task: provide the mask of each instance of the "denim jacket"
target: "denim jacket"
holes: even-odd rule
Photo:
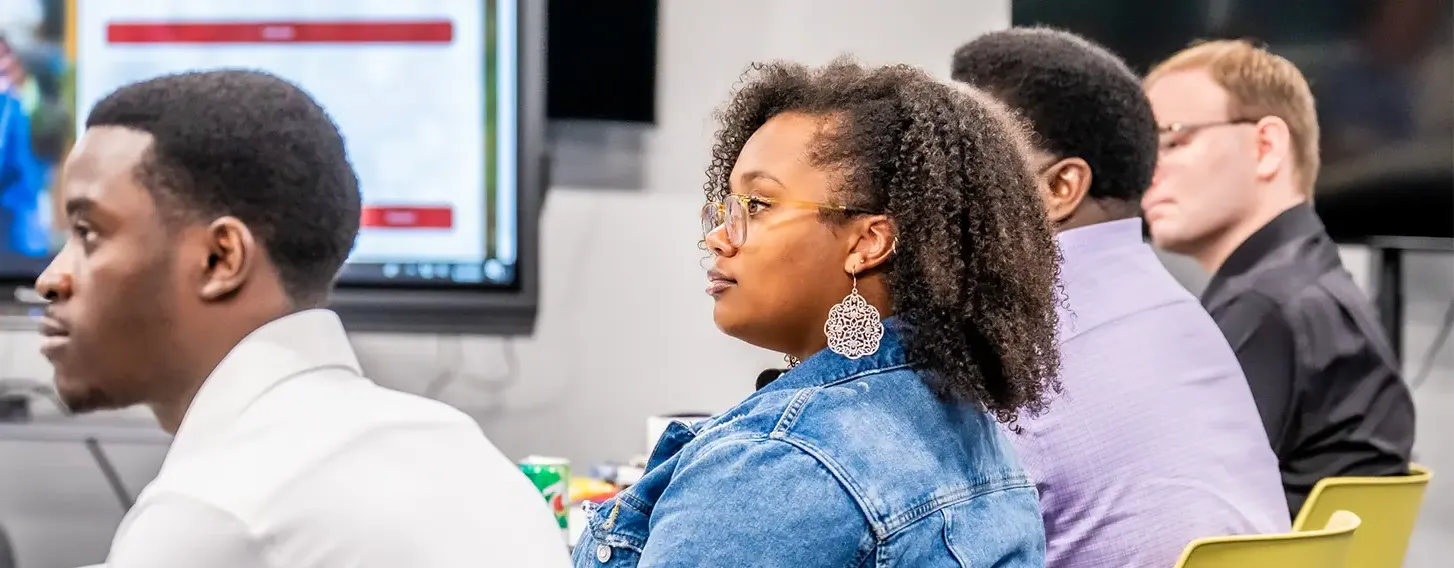
[[[574,552],[575,567],[940,567],[1044,567],[1045,540],[1036,491],[1021,469],[990,415],[976,405],[949,404],[937,399],[904,357],[900,323],[890,318],[878,353],[853,361],[826,350],[816,354],[725,413],[696,424],[672,423],[649,458],[645,475],[638,484],[587,512],[588,524]]]

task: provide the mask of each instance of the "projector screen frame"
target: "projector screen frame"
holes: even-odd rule
[[[515,201],[517,254],[513,268],[514,285],[461,285],[456,287],[428,286],[349,284],[343,281],[336,285],[327,307],[337,312],[349,331],[436,334],[465,334],[527,336],[533,333],[539,307],[539,217],[548,183],[549,161],[546,141],[544,48],[546,39],[544,3],[515,0],[516,48],[516,176]],[[45,303],[33,290],[32,282],[13,279],[0,279],[0,319],[7,320],[5,327],[15,329],[38,317]]]

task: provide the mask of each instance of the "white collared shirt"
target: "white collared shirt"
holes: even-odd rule
[[[442,403],[380,387],[363,376],[339,319],[329,310],[310,310],[282,318],[257,330],[238,345],[209,376],[186,413],[157,478],[145,488],[118,528],[106,566],[110,568],[473,568],[485,566],[554,567],[568,565],[564,538],[542,497],[516,467],[491,444],[470,417]]]

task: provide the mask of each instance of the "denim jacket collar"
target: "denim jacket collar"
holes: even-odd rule
[[[723,420],[729,420],[756,399],[768,393],[787,390],[821,387],[867,372],[908,366],[903,337],[911,327],[897,316],[884,319],[885,332],[875,353],[855,360],[847,358],[828,349],[824,349],[803,361],[751,395],[733,409],[703,421],[692,424],[677,421],[670,423],[648,458],[647,472],[673,456],[702,431]]]
[[[805,360],[756,392],[750,399],[774,391],[820,387],[861,373],[908,365],[903,338],[911,327],[898,317],[890,317],[883,321],[885,331],[876,353],[857,359],[849,359],[828,349],[824,349]]]

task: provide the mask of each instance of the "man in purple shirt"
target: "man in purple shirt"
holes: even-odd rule
[[[1138,203],[1154,172],[1158,139],[1154,117],[1136,76],[1112,53],[1078,36],[1050,29],[1014,29],[984,35],[960,48],[954,55],[952,77],[995,95],[1026,118],[1037,135],[1031,156],[1050,219],[1056,224],[1064,260],[1062,278],[1068,304],[1061,313],[1062,391],[1043,416],[1023,420],[1023,433],[1009,435],[1040,492],[1048,540],[1049,567],[1170,567],[1189,541],[1205,536],[1281,532],[1290,528],[1277,465],[1240,366],[1222,333],[1194,296],[1176,282],[1143,239]]]

